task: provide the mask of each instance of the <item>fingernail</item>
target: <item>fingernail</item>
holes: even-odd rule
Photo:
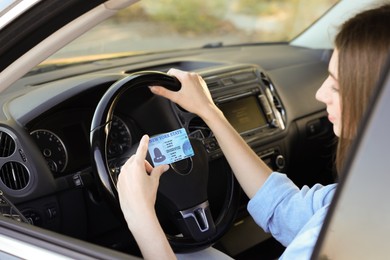
[[[145,135],[142,136],[141,141],[142,142],[148,142],[149,136],[145,134]]]

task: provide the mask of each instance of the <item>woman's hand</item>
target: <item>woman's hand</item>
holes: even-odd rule
[[[162,165],[154,168],[145,160],[148,148],[149,137],[145,135],[141,140],[138,148],[136,154],[129,159],[122,168],[118,180],[117,186],[120,205],[128,225],[128,226],[137,242],[144,258],[145,259],[176,259],[176,258],[160,225],[154,208],[159,180],[162,173],[169,169],[169,165]]]
[[[149,136],[144,135],[141,140],[135,155],[132,156],[125,164],[122,168],[119,176],[117,185],[119,197],[120,205],[123,212],[129,225],[134,221],[139,221],[144,213],[146,211],[154,213],[154,208],[159,181],[161,174],[170,168],[168,165],[162,165],[154,168],[145,160],[148,149]]]
[[[209,115],[210,112],[218,110],[213,101],[211,95],[205,82],[201,76],[195,73],[191,72],[187,72],[175,69],[169,69],[168,74],[176,77],[182,84],[182,88],[177,92],[169,90],[163,87],[156,86],[150,87],[151,91],[155,94],[160,95],[164,97],[169,99],[183,108],[188,111],[196,114],[202,118],[204,118]]]

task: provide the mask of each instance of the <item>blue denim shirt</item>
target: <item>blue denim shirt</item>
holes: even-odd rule
[[[274,172],[270,176],[252,199],[248,202],[248,210],[255,222],[267,232],[271,233],[273,237],[286,247],[286,249],[280,259],[310,259],[312,253],[328,209],[337,185],[333,184],[325,186],[317,184],[310,188],[305,186],[300,189],[284,174]]]

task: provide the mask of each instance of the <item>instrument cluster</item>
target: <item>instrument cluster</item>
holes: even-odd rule
[[[57,176],[78,170],[81,168],[89,166],[90,155],[89,142],[88,144],[89,137],[81,125],[77,124],[72,126],[66,126],[65,129],[50,130],[45,128],[41,128],[34,130],[30,133],[31,137],[33,138],[47,163],[52,173]],[[130,129],[126,123],[125,120],[118,116],[114,116],[111,125],[109,136],[107,142],[107,151],[108,159],[120,156],[121,155],[131,148],[132,140],[132,135]]]

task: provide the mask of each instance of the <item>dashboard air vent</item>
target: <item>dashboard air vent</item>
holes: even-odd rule
[[[270,100],[271,99],[275,108],[279,112],[281,117],[282,117],[283,121],[286,121],[286,116],[285,111],[283,108],[282,102],[281,101],[276,92],[275,88],[269,78],[263,73],[261,73],[261,78],[263,82],[267,89],[269,89],[269,93],[271,94]]]
[[[20,190],[26,187],[29,181],[29,174],[26,168],[20,163],[11,161],[6,163],[1,167],[0,172],[0,178],[3,183],[9,188],[13,190]]]
[[[211,92],[212,88],[213,89],[220,87],[220,83],[217,81],[213,81],[207,82],[206,80],[207,84],[207,85]]]
[[[2,131],[0,131],[0,157],[8,157],[14,153],[15,151],[16,145],[14,139],[8,134]]]

